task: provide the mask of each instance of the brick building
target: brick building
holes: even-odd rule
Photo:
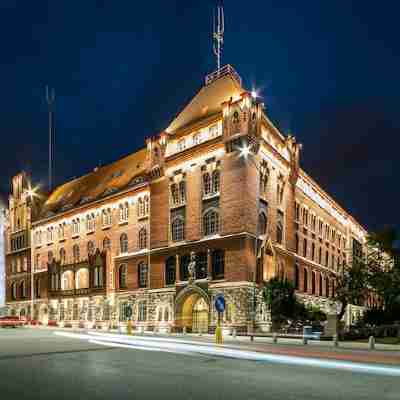
[[[222,323],[225,329],[246,330],[254,322],[257,330],[270,329],[270,316],[262,301],[260,288],[263,282],[277,275],[289,277],[295,283],[298,296],[307,303],[317,304],[327,312],[333,312],[336,306],[332,300],[335,288],[335,278],[353,250],[353,243],[365,244],[366,231],[300,168],[301,147],[293,136],[285,136],[270,122],[262,103],[242,87],[241,79],[231,66],[227,66],[207,77],[203,87],[161,134],[147,139],[144,148],[128,156],[60,186],[44,199],[38,200],[30,193],[25,174],[15,176],[9,207],[9,225],[7,229],[7,303],[14,313],[29,315],[45,323],[53,321],[66,326],[108,326],[126,323],[126,309],[133,309],[132,319],[138,329],[165,331],[185,329],[195,331],[211,330],[216,326],[215,297],[223,293],[227,304]]]

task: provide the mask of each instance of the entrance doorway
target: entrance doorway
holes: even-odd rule
[[[193,307],[192,326],[192,332],[197,333],[206,333],[208,330],[208,312],[209,312],[207,304],[203,298],[199,298]]]
[[[194,289],[191,288],[178,297],[176,301],[176,325],[182,328],[186,328],[187,332],[204,333],[208,332],[209,322],[209,314],[208,295],[198,288]]]

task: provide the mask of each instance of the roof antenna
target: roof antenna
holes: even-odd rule
[[[221,59],[223,42],[224,30],[224,12],[222,2],[217,5],[216,14],[214,9],[213,22],[213,51],[217,59],[217,71],[219,72],[221,65]]]
[[[50,193],[52,191],[53,185],[54,153],[55,131],[53,127],[54,123],[53,120],[54,116],[55,91],[53,87],[49,92],[49,88],[46,84],[46,99],[48,106],[49,130],[49,153],[48,176],[48,188]]]

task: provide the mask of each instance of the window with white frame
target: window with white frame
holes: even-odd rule
[[[110,208],[108,208],[102,210],[102,223],[103,227],[107,227],[112,225],[112,213]]]
[[[139,230],[138,239],[138,245],[139,249],[145,249],[147,246],[147,231],[145,227],[144,227]]]
[[[184,139],[182,139],[178,141],[177,146],[177,150],[178,152],[182,151],[186,149],[186,140]]]
[[[80,220],[81,219],[77,218],[72,221],[72,235],[79,235],[80,229]]]
[[[80,249],[78,244],[75,244],[73,247],[73,261],[74,263],[78,263],[80,260]]]
[[[93,213],[86,215],[86,228],[87,232],[93,232],[95,229],[95,215]]]
[[[129,206],[128,202],[124,202],[126,203],[120,204],[119,209],[119,216],[120,222],[127,222],[129,218]]]
[[[66,253],[64,248],[62,248],[59,250],[59,254],[60,264],[63,265],[64,265],[66,261]]]
[[[144,196],[139,198],[138,201],[138,206],[137,210],[138,216],[139,218],[147,216],[149,213],[149,209],[150,205],[149,203],[149,199],[148,195],[146,195]]]
[[[185,225],[183,217],[179,216],[172,221],[171,226],[171,236],[173,241],[183,241],[185,238]]]
[[[206,197],[215,195],[219,193],[220,189],[220,172],[219,170],[215,170],[211,173],[207,171],[203,175],[203,196]]]
[[[120,237],[120,252],[121,254],[128,253],[128,237],[126,233],[122,233]]]
[[[217,211],[213,209],[210,209],[205,212],[203,216],[203,230],[204,236],[208,236],[213,235],[218,233],[219,229],[219,215]]]
[[[54,228],[52,227],[48,227],[47,230],[47,242],[50,243],[54,241]]]
[[[140,262],[138,265],[138,284],[140,288],[144,288],[147,287],[148,279],[148,269],[147,265],[143,262]]]
[[[66,227],[65,221],[64,223],[60,223],[58,227],[58,239],[61,240],[65,239],[65,225]]]
[[[210,138],[214,138],[219,135],[219,128],[218,124],[212,124],[208,129],[208,133]]]
[[[201,143],[202,141],[202,136],[201,131],[199,131],[194,134],[192,139],[193,145],[197,145]]]
[[[146,321],[147,317],[147,310],[146,303],[143,301],[139,303],[138,308],[138,321],[142,322]]]

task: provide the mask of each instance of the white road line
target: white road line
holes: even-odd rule
[[[335,360],[327,360],[312,358],[264,353],[234,349],[190,341],[180,341],[176,339],[139,337],[129,337],[120,335],[98,334],[97,335],[62,332],[55,332],[56,335],[67,337],[87,340],[99,344],[107,346],[113,345],[128,348],[153,351],[160,351],[192,355],[197,354],[254,361],[276,363],[333,369],[340,369],[355,372],[368,373],[379,375],[400,376],[400,368],[388,366]]]

